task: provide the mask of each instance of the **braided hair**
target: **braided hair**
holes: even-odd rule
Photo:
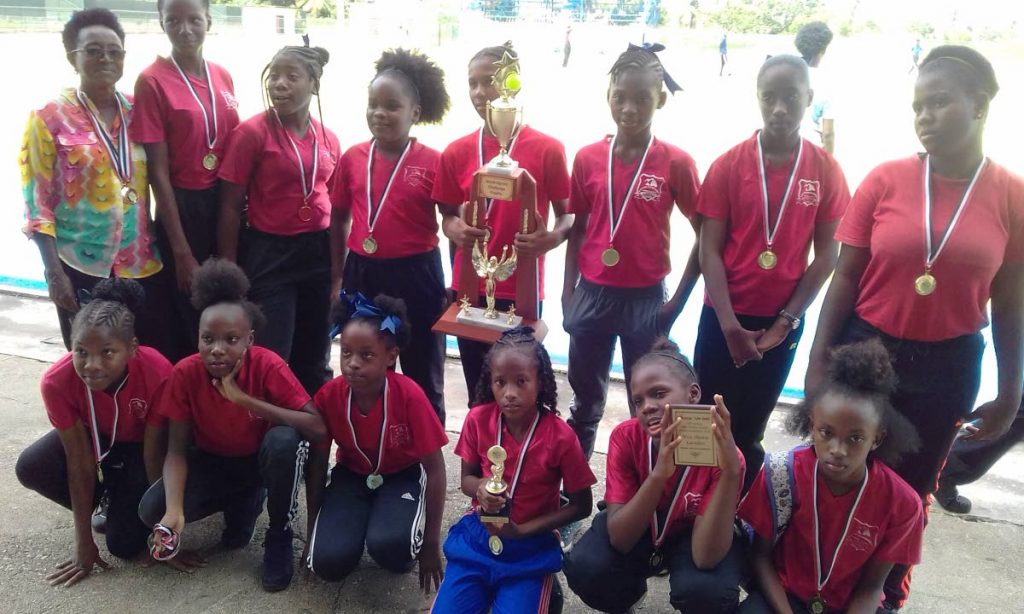
[[[130,279],[111,277],[98,282],[90,292],[91,298],[85,303],[72,320],[71,335],[72,339],[76,338],[87,329],[103,327],[107,328],[120,340],[130,344],[136,337],[135,329],[136,313],[143,307],[145,300],[145,291],[139,283]]]
[[[375,329],[388,347],[397,347],[400,353],[408,344],[411,337],[411,326],[404,300],[379,293],[372,302],[384,315],[372,315],[364,313],[355,313],[352,305],[344,299],[335,301],[331,307],[330,320],[336,331],[342,331],[351,322],[367,322]],[[381,328],[384,318],[390,316],[398,317],[399,322],[393,333],[387,328]]]
[[[320,81],[323,74],[324,66],[329,62],[330,54],[326,49],[319,47],[310,47],[308,35],[303,35],[305,46],[298,46],[292,45],[281,48],[264,68],[261,75],[263,101],[267,116],[267,120],[275,137],[280,145],[284,148],[280,133],[284,129],[276,119],[271,117],[272,107],[268,90],[270,70],[277,58],[283,55],[291,55],[301,63],[314,83],[313,94],[316,98],[318,115],[323,126],[323,117],[320,96]]]
[[[887,350],[878,338],[839,347],[832,351],[827,380],[824,386],[810,395],[787,417],[786,428],[792,434],[806,438],[811,436],[813,408],[825,395],[833,394],[852,399],[867,399],[880,416],[880,430],[886,434],[871,455],[890,465],[898,462],[902,456],[919,448],[920,439],[913,425],[890,404],[890,397],[897,385],[897,377]]]
[[[633,366],[634,371],[644,365],[651,363],[658,363],[668,368],[686,384],[695,383],[699,384],[698,377],[692,363],[680,350],[678,346],[665,335],[656,339],[649,351],[638,359]]]
[[[399,48],[385,51],[375,64],[376,72],[373,81],[382,76],[394,76],[405,85],[408,93],[421,110],[419,122],[429,124],[439,124],[450,107],[450,99],[445,86],[443,70],[427,56],[419,52]]]
[[[265,318],[259,307],[246,298],[250,285],[248,278],[238,265],[229,260],[211,257],[198,268],[193,276],[191,290],[191,302],[194,308],[201,313],[209,307],[220,304],[235,304],[242,308],[253,330],[259,331],[265,323]]]
[[[516,351],[535,360],[537,365],[538,383],[537,408],[539,412],[547,411],[557,415],[557,386],[549,354],[540,341],[535,338],[533,328],[524,326],[503,331],[501,336],[489,350],[484,359],[480,378],[478,382],[472,404],[479,405],[494,402],[495,398],[491,386],[492,373],[491,364],[495,356],[504,351]]]
[[[625,73],[634,70],[651,73],[657,77],[659,90],[665,81],[665,72],[661,61],[653,51],[640,47],[632,47],[619,55],[609,72],[611,81],[614,82]]]
[[[502,45],[485,47],[478,51],[471,59],[469,63],[471,64],[477,60],[489,58],[496,62],[502,59],[503,55],[507,53],[514,58],[518,58],[518,54],[514,49],[511,41],[507,40]]]
[[[992,65],[982,54],[970,47],[959,45],[942,45],[932,49],[921,63],[919,68],[920,74],[930,70],[944,69],[971,95],[985,94],[990,100],[999,92],[999,85]]]

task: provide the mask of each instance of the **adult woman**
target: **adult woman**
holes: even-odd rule
[[[232,78],[225,69],[204,59],[203,49],[206,33],[210,27],[209,0],[159,0],[157,6],[161,26],[173,47],[168,57],[159,57],[141,73],[135,85],[135,119],[130,129],[130,137],[145,147],[149,176],[156,204],[157,221],[155,227],[159,248],[164,257],[168,277],[173,277],[177,287],[173,303],[175,322],[167,326],[189,354],[197,350],[198,314],[189,301],[191,277],[199,264],[215,253],[219,197],[217,171],[230,132],[239,122]]]
[[[166,296],[159,273],[163,266],[150,228],[145,154],[142,147],[129,141],[128,130],[134,112],[131,99],[115,90],[123,71],[124,33],[115,15],[106,9],[90,9],[74,13],[62,32],[68,60],[80,77],[79,88],[69,88],[30,116],[19,157],[26,208],[25,233],[37,243],[43,260],[49,295],[57,307],[64,344],[70,350],[71,320],[91,288],[102,279],[111,276],[137,279],[146,291],[146,304],[139,312],[136,329],[140,343],[157,349],[173,361],[179,356],[165,330]]]
[[[895,408],[912,422],[921,436],[921,448],[893,467],[924,499],[935,490],[937,477],[962,419],[982,419],[974,439],[994,439],[1009,428],[1021,399],[1024,294],[1024,182],[984,156],[981,142],[990,102],[999,89],[993,69],[982,55],[964,46],[941,46],[933,50],[921,64],[914,95],[915,128],[926,153],[882,164],[868,175],[858,190],[836,235],[842,244],[837,268],[823,307],[807,375],[806,389],[813,392],[822,380],[830,347],[873,337],[880,338],[892,356],[899,383],[891,400]],[[971,413],[972,403],[979,389],[983,343],[979,330],[987,324],[985,308],[990,299],[995,347],[998,363],[998,395]],[[907,569],[895,567],[886,584],[886,603],[897,608],[906,597]]]

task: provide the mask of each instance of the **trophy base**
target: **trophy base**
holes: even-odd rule
[[[468,314],[460,310],[456,318],[456,322],[469,325],[484,327],[502,332],[516,327],[522,324],[524,317],[516,315],[512,317],[511,324],[507,314],[499,311],[496,318],[490,318],[486,317],[486,310],[478,307],[470,307]]]
[[[461,306],[456,302],[450,305],[445,312],[432,327],[433,331],[490,344],[494,343],[499,339],[504,328],[493,328],[481,325],[479,320],[460,321],[458,316],[461,312]],[[537,340],[542,341],[548,332],[548,328],[545,322],[539,319],[523,318],[518,325],[528,326],[534,329],[534,335]],[[499,314],[498,322],[502,321]]]
[[[490,514],[478,509],[479,518],[482,523],[503,524],[510,522],[509,516],[510,512],[508,502],[496,513]]]
[[[504,158],[499,155],[494,158],[485,165],[484,169],[487,174],[512,176],[518,170],[519,166],[518,162],[506,156]]]

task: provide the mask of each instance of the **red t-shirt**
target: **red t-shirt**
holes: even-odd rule
[[[342,154],[337,137],[310,116],[310,126],[304,137],[300,139],[280,125],[272,112],[258,114],[238,125],[231,134],[224,159],[219,169],[219,178],[248,188],[247,220],[251,227],[262,232],[279,235],[293,235],[327,229],[330,223],[331,207],[337,203],[338,189],[335,169]],[[299,149],[307,183],[312,173],[314,135],[318,144],[319,156],[313,192],[305,204],[299,167],[289,136]],[[311,208],[308,221],[303,219],[303,204]]]
[[[99,433],[109,439],[116,431],[115,442],[142,442],[146,424],[160,424],[161,416],[153,409],[159,400],[166,381],[172,370],[172,364],[155,349],[140,346],[128,363],[126,381],[115,397],[105,392],[92,391],[92,396]],[[68,353],[53,364],[44,374],[40,385],[44,406],[51,424],[58,430],[65,430],[80,422],[92,433],[92,422],[88,397],[89,391],[74,369],[73,354]],[[115,413],[117,417],[115,431]]]
[[[632,499],[650,474],[650,460],[649,456],[650,438],[636,417],[616,425],[610,437],[607,461],[605,502],[617,504],[626,504]],[[692,526],[697,516],[703,515],[717,485],[721,472],[717,467],[695,467],[689,469],[682,485],[682,490],[671,513],[670,523],[666,539],[679,535]],[[663,519],[667,516],[682,474],[688,468],[681,465],[667,482],[657,508],[658,518]],[[742,485],[744,459],[738,448],[736,452],[741,468],[741,478],[737,486],[737,496]]]
[[[550,201],[569,199],[570,189],[564,146],[558,140],[525,126],[515,140],[511,155],[536,181],[537,210],[546,225],[549,219]],[[479,151],[479,129],[449,144],[441,156],[432,195],[435,202],[447,205],[460,205],[469,200],[473,174],[481,167]],[[500,257],[503,245],[513,246],[515,236],[521,229],[520,204],[507,201],[494,200],[489,218],[482,209],[479,214],[492,231],[488,254]],[[499,298],[514,300],[517,275],[513,274],[508,280],[497,283],[495,295]],[[487,163],[499,153],[498,140],[484,129],[483,163]],[[456,249],[452,288],[457,291],[462,267],[462,249]],[[538,271],[539,299],[544,299],[544,256],[538,258]],[[484,282],[481,278],[478,293],[484,295]]]
[[[644,287],[661,283],[671,270],[670,251],[670,221],[673,204],[688,218],[694,213],[700,183],[695,163],[691,156],[676,146],[654,139],[620,222],[613,245],[620,255],[620,263],[609,268],[601,262],[601,255],[610,245],[610,223],[608,205],[608,155],[611,137],[606,137],[581,149],[574,159],[570,208],[571,213],[589,215],[585,237],[579,249],[578,262],[581,276],[589,282],[615,287]],[[613,162],[614,209],[617,216],[640,160],[625,163],[616,157]]]
[[[804,140],[800,166],[795,172],[787,207],[774,239],[772,249],[778,259],[778,266],[768,271],[758,265],[758,255],[767,248],[756,132],[754,136],[729,150],[714,162],[707,173],[698,201],[697,210],[702,216],[727,222],[727,235],[722,257],[726,274],[730,299],[735,313],[750,316],[775,316],[786,304],[806,270],[816,224],[836,221],[843,216],[850,198],[845,176],[835,159],[822,148]],[[767,189],[770,214],[769,220],[776,223],[796,153],[785,165],[778,167],[766,164]],[[705,293],[705,304],[711,305],[710,297]]]
[[[266,420],[227,400],[216,390],[199,354],[194,354],[181,360],[175,367],[161,405],[161,413],[171,420],[191,422],[195,443],[201,449],[212,454],[228,457],[240,457],[256,454],[266,432],[271,426]],[[298,410],[311,400],[286,363],[275,353],[257,345],[248,350],[244,363],[237,376],[238,386],[249,395],[284,409]]]
[[[882,462],[870,461],[867,485],[830,578],[820,594],[832,610],[845,610],[860,579],[865,565],[871,560],[910,565],[920,562],[924,524],[924,516],[920,497],[898,475]],[[813,474],[816,458],[813,447],[808,446],[795,450],[793,460],[794,512],[773,550],[774,565],[787,592],[806,602],[816,595],[815,568]],[[818,476],[818,505],[822,544],[822,558],[827,564],[834,555],[859,487],[837,497],[832,494],[823,478]],[[775,529],[770,496],[763,468],[739,507],[738,516],[749,523],[761,538],[771,540]]]
[[[141,72],[135,86],[135,115],[129,131],[132,140],[143,144],[165,142],[168,149],[170,180],[175,187],[193,190],[201,190],[215,186],[218,180],[216,168],[211,171],[204,168],[202,160],[210,151],[203,113],[171,60],[158,57],[155,62]],[[230,132],[240,123],[231,75],[224,68],[211,62],[206,63],[215,94],[216,116],[216,141],[212,150],[219,160],[223,160]],[[213,119],[210,107],[210,93],[207,81],[186,73],[189,80],[211,124]]]
[[[870,249],[870,259],[862,278],[855,308],[857,315],[890,336],[919,341],[940,341],[976,332],[987,325],[986,307],[993,278],[1003,263],[1024,262],[1024,180],[990,160],[983,170],[958,223],[931,271],[937,282],[933,295],[921,296],[915,292],[914,280],[924,273],[925,248],[924,223],[923,159],[917,155],[883,164],[873,170],[860,185],[835,237],[844,244]],[[932,173],[933,214],[932,219],[933,251],[937,246],[970,180],[952,180]]]
[[[387,372],[387,428],[384,434],[385,442],[380,474],[386,475],[396,473],[420,462],[422,458],[441,449],[448,441],[442,425],[422,390],[413,380],[399,373]],[[356,473],[367,475],[373,472],[378,461],[382,424],[384,417],[383,396],[366,416],[356,407],[349,408],[349,383],[341,376],[325,384],[315,396],[314,403],[325,421],[331,438],[338,444],[336,461]]]
[[[351,210],[352,219],[347,248],[361,255],[373,258],[398,258],[420,254],[433,250],[438,244],[438,224],[435,203],[431,197],[437,165],[441,154],[411,138],[411,144],[399,170],[394,171],[399,158],[389,160],[375,150],[372,182],[374,207],[380,206],[373,233],[378,249],[374,254],[367,254],[362,244],[369,234],[366,191],[368,158],[371,142],[365,142],[348,149],[342,157],[339,172],[339,207]],[[381,199],[393,171],[394,176],[386,202],[381,205]]]
[[[510,520],[518,524],[558,510],[560,488],[563,481],[566,492],[573,493],[590,487],[597,482],[576,436],[570,427],[558,416],[545,412],[540,418],[526,454],[525,462],[510,508]],[[497,443],[497,428],[500,409],[496,402],[472,408],[466,418],[455,452],[463,461],[481,466],[483,478],[489,478],[492,474],[486,453],[489,448]],[[502,420],[502,447],[508,452],[503,479],[511,487],[521,453],[522,442],[517,442],[508,432],[507,424]],[[473,499],[473,509],[478,503]]]

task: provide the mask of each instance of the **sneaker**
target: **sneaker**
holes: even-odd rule
[[[265,535],[262,577],[262,584],[265,591],[276,592],[288,588],[294,572],[293,530],[289,527],[284,529],[278,529],[268,528]]]
[[[563,554],[568,553],[572,548],[574,544],[574,538],[581,526],[581,521],[577,520],[563,526],[558,529],[561,547]]]
[[[599,512],[604,511],[605,511],[607,507],[607,502],[603,499],[602,499],[597,502],[596,507]]]
[[[107,523],[107,512],[109,504],[108,500],[105,495],[101,500],[91,519],[91,526],[93,531],[98,534],[105,534]]]
[[[938,488],[934,494],[935,501],[944,509],[949,512],[956,514],[966,514],[971,511],[972,505],[971,500],[961,495],[955,485],[940,483]]]

